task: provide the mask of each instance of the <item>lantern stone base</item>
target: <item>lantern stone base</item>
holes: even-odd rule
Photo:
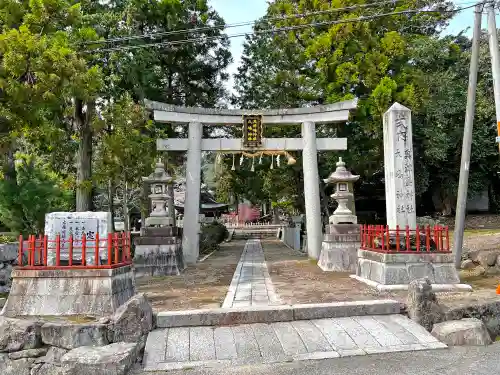
[[[357,253],[358,258],[357,263],[356,275],[352,277],[371,286],[375,287],[379,290],[407,290],[410,282],[416,279],[428,278],[433,285],[433,290],[437,291],[456,290],[471,290],[471,286],[464,284],[460,284],[459,276],[454,264],[453,254],[433,253],[423,253],[407,254],[395,253],[389,254],[359,249]]]
[[[145,219],[145,221],[146,227],[157,226],[165,227],[172,226],[173,224],[173,219],[169,217],[156,217],[152,216]]]
[[[178,275],[184,270],[184,263],[181,238],[182,232],[178,227],[164,227],[162,228],[144,228],[143,236],[135,239],[134,265],[137,276],[163,276]]]
[[[356,272],[357,264],[357,254],[360,244],[360,233],[359,226],[355,224],[331,224],[326,227],[326,232],[323,237],[322,247],[318,263],[318,266],[324,271],[351,272]]]
[[[349,214],[334,214],[336,215],[331,215],[329,218],[329,223],[332,224],[342,225],[349,224],[357,224],[357,218],[355,215]]]
[[[8,317],[31,316],[59,316],[78,315],[101,316],[112,314],[123,304],[135,294],[135,282],[131,265],[112,269],[67,269],[45,270],[35,270],[13,269],[12,274],[12,286],[8,299],[1,314]]]

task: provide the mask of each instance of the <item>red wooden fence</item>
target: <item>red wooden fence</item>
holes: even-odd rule
[[[361,225],[361,249],[387,253],[414,253],[419,252],[450,253],[450,244],[448,227],[438,226],[425,226],[421,227],[417,226],[415,230],[410,230],[408,226],[402,230],[398,225],[395,229],[391,229],[387,226],[377,225]]]
[[[54,240],[49,240],[47,235],[43,236],[29,235],[27,240],[24,240],[22,234],[19,238],[18,267],[25,269],[107,269],[116,268],[132,264],[131,251],[131,241],[129,232],[123,232],[121,233],[109,233],[105,239],[100,238],[97,232],[94,239],[88,239],[85,234],[79,239],[74,239],[72,235],[66,240],[62,240],[58,234]],[[55,255],[55,260],[53,264],[49,264],[49,254]],[[87,263],[87,257],[94,257],[94,261]]]

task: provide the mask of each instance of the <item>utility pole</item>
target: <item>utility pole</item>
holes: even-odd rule
[[[481,23],[483,4],[477,4],[474,11],[475,15],[473,34],[472,49],[470,65],[467,102],[462,149],[460,172],[455,221],[454,240],[455,265],[458,269],[461,265],[461,261],[464,227],[466,210],[468,183],[472,136],[473,124],[475,112],[475,107],[479,53],[479,42],[481,30]]]
[[[496,116],[497,126],[497,135],[500,136],[500,56],[499,52],[497,32],[494,5],[494,1],[489,1],[486,5],[487,13],[488,35],[489,43],[489,47],[491,58],[492,72],[493,80],[494,96]],[[499,144],[499,153],[500,151],[500,142]]]

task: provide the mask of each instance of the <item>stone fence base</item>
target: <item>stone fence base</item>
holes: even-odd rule
[[[101,316],[112,314],[135,294],[135,282],[131,265],[113,269],[85,269],[31,270],[13,269],[12,274],[12,285],[10,293],[1,315],[9,317],[23,316],[62,315],[82,315]]]
[[[367,284],[375,287],[379,290],[406,290],[410,282],[417,279],[428,278],[433,285],[432,287],[434,291],[458,290],[471,290],[471,286],[464,284],[460,284],[459,276],[454,264],[453,254],[435,253],[391,253],[391,254],[359,249],[356,273],[352,277]]]

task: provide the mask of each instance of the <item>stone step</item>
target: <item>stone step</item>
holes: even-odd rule
[[[356,301],[329,303],[270,306],[260,306],[240,308],[228,308],[159,312],[156,316],[157,328],[164,328],[195,326],[215,326],[237,324],[264,323],[316,319],[337,318],[342,317],[372,315],[399,314],[401,310],[400,302],[393,300],[369,300],[367,301]]]
[[[211,367],[215,368],[256,364],[312,360],[382,353],[447,348],[418,324],[401,315],[384,315],[382,316],[362,316],[292,321],[284,322],[247,324],[227,326],[200,326],[157,329],[149,334],[145,349],[144,364],[146,372],[177,370],[198,367]]]

